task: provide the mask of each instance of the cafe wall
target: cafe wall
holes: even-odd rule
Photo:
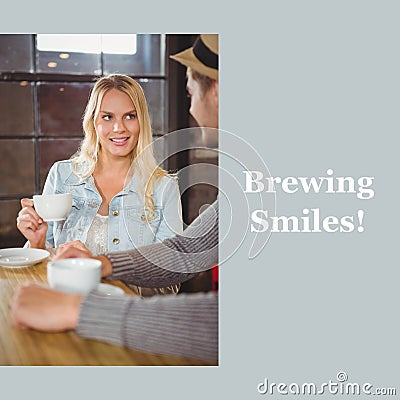
[[[16,218],[20,208],[20,199],[41,193],[48,170],[55,161],[68,158],[76,151],[83,136],[81,125],[81,120],[90,90],[96,77],[111,73],[124,73],[133,77],[142,85],[147,99],[155,138],[167,132],[195,125],[188,112],[189,104],[185,89],[185,69],[168,56],[191,45],[196,35],[168,35],[152,34],[130,35],[85,35],[85,41],[77,35],[0,34],[0,107],[2,118],[0,125],[0,169],[2,173],[0,189],[0,247],[20,247],[26,242],[16,228]],[[208,188],[194,187],[182,193],[185,223],[190,223],[197,214],[201,204],[212,202],[217,194],[215,188]],[[175,171],[191,163],[202,162],[201,155],[197,160],[195,151],[173,157],[164,167]],[[93,46],[91,50],[81,48],[90,36]],[[116,46],[122,43],[125,47],[117,51]],[[217,163],[216,158],[210,162]],[[62,40],[68,35],[67,41]]]

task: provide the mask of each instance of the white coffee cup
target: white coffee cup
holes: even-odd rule
[[[69,293],[85,295],[94,289],[98,288],[101,278],[101,261],[95,259],[83,258],[68,258],[47,263],[47,279],[50,287],[58,291]]]
[[[72,206],[72,197],[71,193],[64,193],[60,194],[33,195],[34,207],[39,216],[45,221],[60,221],[65,220],[67,216],[71,210]]]

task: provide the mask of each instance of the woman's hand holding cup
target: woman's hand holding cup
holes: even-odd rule
[[[21,199],[21,204],[22,208],[19,213],[17,219],[17,227],[24,237],[29,241],[30,247],[34,248],[38,248],[45,249],[46,240],[46,236],[48,225],[37,213],[34,208],[33,200],[28,198]]]

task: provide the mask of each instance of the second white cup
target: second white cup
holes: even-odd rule
[[[86,294],[98,287],[101,279],[101,261],[87,258],[68,258],[47,263],[47,279],[50,287],[58,291],[76,294]]]

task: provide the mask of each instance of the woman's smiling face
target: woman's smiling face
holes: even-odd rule
[[[130,156],[131,152],[136,148],[140,132],[140,128],[136,110],[129,96],[125,93],[116,89],[110,89],[104,96],[101,103],[99,112],[95,120],[95,127],[100,145],[101,152],[105,155],[120,157],[125,157]]]

